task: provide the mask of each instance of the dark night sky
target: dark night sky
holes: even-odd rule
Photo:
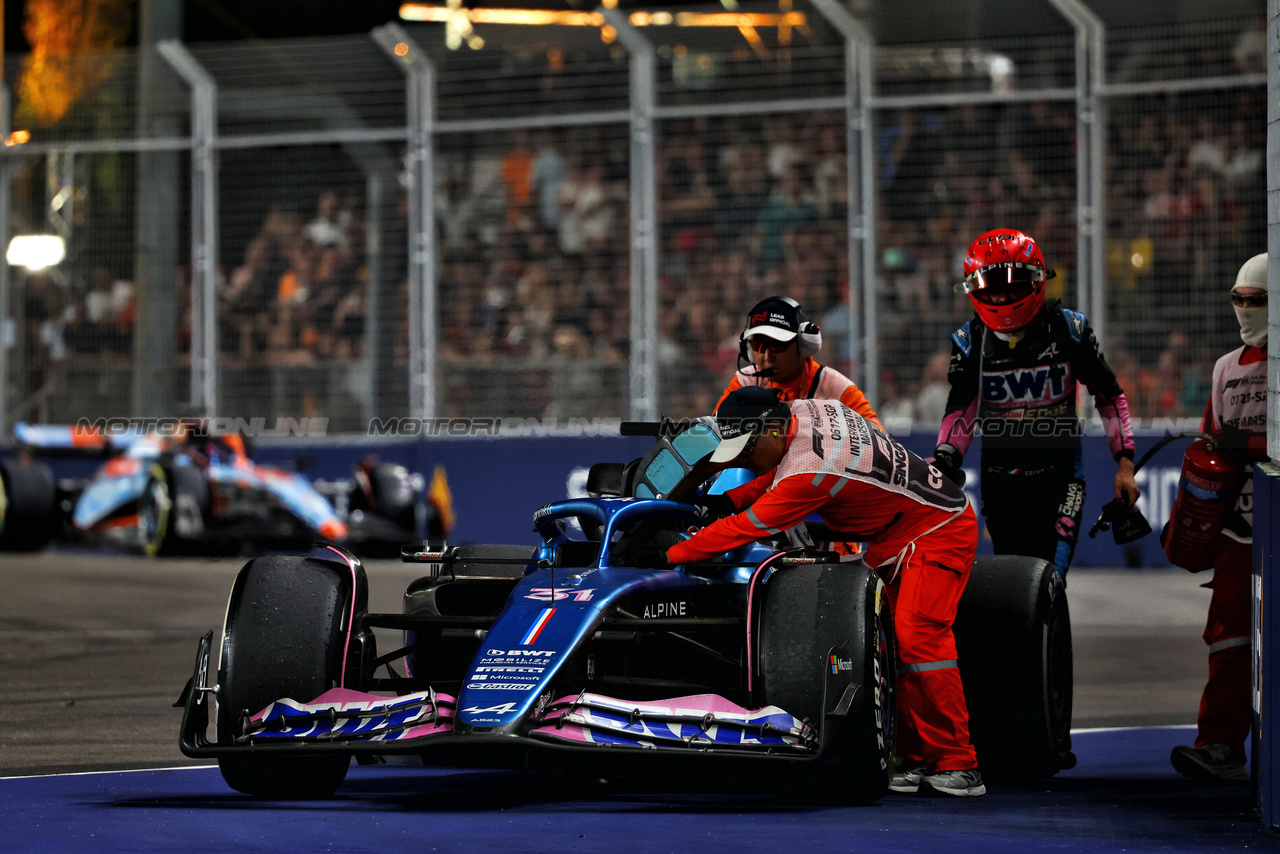
[[[238,38],[269,38],[364,33],[381,24],[398,20],[398,10],[403,0],[184,0],[185,30],[184,41]],[[463,0],[463,5],[470,8],[595,9],[601,0]],[[619,0],[620,8],[669,8],[677,6],[720,7],[718,0]],[[422,0],[437,5],[444,5],[446,0]]]
[[[399,0],[182,0],[184,26],[183,39],[189,42],[232,39],[275,38],[369,32],[375,26],[398,19]],[[23,33],[25,0],[9,0],[4,3],[5,51],[16,54],[29,52],[29,46]],[[137,42],[137,12],[143,0],[134,0],[135,25],[128,42],[131,46]]]
[[[184,0],[184,40],[190,42],[220,39],[271,38],[358,33],[367,32],[374,27],[398,19],[399,0]]]
[[[132,47],[138,43],[138,12],[145,2],[160,4],[181,3],[184,24],[182,38],[189,43],[222,40],[263,39],[365,33],[379,25],[399,20],[398,9],[404,0],[130,0],[135,24],[125,45]],[[23,31],[26,0],[0,0],[4,21],[4,52],[12,56],[26,54],[31,50]],[[595,9],[601,0],[462,0],[466,7],[577,9]],[[720,0],[618,0],[621,8],[648,9],[684,6],[712,10],[720,9]],[[443,6],[447,0],[422,0]],[[763,0],[774,4],[778,0]]]
[[[189,42],[236,39],[266,39],[321,35],[364,33],[381,24],[399,20],[397,12],[403,0],[181,0],[184,20],[183,40]],[[464,0],[464,6],[475,7],[589,9],[598,6],[598,0]],[[4,5],[6,52],[19,54],[28,52],[29,48],[22,30],[25,1],[9,0]],[[681,5],[718,6],[715,0],[620,0],[621,7],[651,8]],[[136,14],[143,0],[134,0],[135,26],[129,40],[130,46],[137,43]],[[426,0],[443,6],[445,0]]]
[[[189,42],[236,39],[265,39],[323,35],[364,33],[381,24],[398,20],[398,10],[403,0],[132,0],[136,23],[128,45],[137,44],[136,13],[144,2],[162,3],[181,2],[184,25],[183,40]],[[1191,17],[1221,13],[1247,15],[1252,10],[1261,10],[1261,0],[1217,0],[1212,4],[1180,0],[1086,0],[1090,5],[1105,12],[1110,25],[1168,23],[1195,12]],[[1003,13],[1026,5],[1019,0],[913,0],[917,10],[932,5],[944,10],[956,5],[984,22],[977,27],[986,35],[997,34]],[[22,29],[25,0],[2,0],[5,20],[5,51],[14,55],[29,51]],[[593,9],[600,0],[462,0],[467,7],[504,7]],[[669,8],[680,6],[720,9],[718,0],[618,0],[621,8]],[[894,42],[903,33],[880,32],[878,36]],[[895,9],[895,3],[881,1],[881,9]],[[1026,15],[1015,15],[1016,20],[1026,23]],[[425,0],[442,6],[446,0]],[[1060,29],[1066,24],[1051,16]],[[762,0],[768,6],[777,0]]]

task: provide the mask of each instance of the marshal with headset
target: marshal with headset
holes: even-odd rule
[[[820,327],[808,319],[797,301],[788,297],[772,296],[759,302],[749,311],[747,323],[739,337],[739,360],[751,363],[748,347],[748,340],[757,336],[771,338],[783,344],[798,338],[799,355],[809,357],[816,355],[822,348],[822,337]]]

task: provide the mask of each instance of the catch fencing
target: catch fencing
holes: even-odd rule
[[[708,413],[740,361],[738,335],[750,305],[774,292],[795,297],[823,330],[822,360],[855,377],[884,417],[900,427],[937,425],[945,399],[949,335],[971,311],[957,284],[966,245],[986,229],[1016,226],[1036,237],[1055,272],[1050,294],[1089,314],[1140,418],[1194,417],[1203,408],[1212,361],[1237,341],[1226,293],[1240,263],[1265,248],[1265,37],[1262,0],[1225,0],[1211,4],[1062,0],[889,4],[796,1],[716,14],[600,9],[547,25],[490,24],[463,10],[403,14],[449,19],[386,25],[365,36],[254,43],[174,44],[77,58],[61,69],[74,86],[41,88],[23,57],[8,57],[0,161],[0,237],[50,233],[62,238],[66,258],[39,271],[12,265],[0,269],[0,301],[5,310],[0,423],[193,414],[296,423],[322,415],[333,432],[365,432],[373,419],[477,417],[563,424]]]

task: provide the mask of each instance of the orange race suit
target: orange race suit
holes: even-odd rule
[[[971,571],[978,540],[977,518],[963,491],[932,466],[888,437],[882,430],[838,400],[799,400],[791,402],[792,422],[786,452],[776,469],[726,493],[741,512],[714,522],[666,552],[671,564],[702,560],[791,527],[814,512],[845,538],[867,542],[865,560],[886,581],[894,614],[900,666],[898,689],[899,757],[926,765],[934,772],[976,768],[976,756],[969,739],[968,718],[952,629],[958,603]]]
[[[728,387],[724,391],[713,409],[717,411],[726,397],[734,390],[747,386],[761,386],[775,390],[782,401],[789,402],[800,399],[837,399],[882,429],[876,413],[858,386],[850,379],[838,371],[819,364],[811,357],[806,357],[805,365],[799,377],[789,383],[781,384],[770,379],[755,376],[757,369],[752,364],[736,372]]]

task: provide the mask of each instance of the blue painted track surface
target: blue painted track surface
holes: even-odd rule
[[[484,852],[790,852],[831,851],[946,854],[953,852],[1119,852],[1280,850],[1280,837],[1264,831],[1255,813],[1249,784],[1204,785],[1180,777],[1168,766],[1169,749],[1194,737],[1191,727],[1082,731],[1074,735],[1078,767],[1029,787],[991,786],[987,797],[968,800],[935,800],[891,794],[874,806],[856,808],[791,806],[770,796],[695,793],[662,794],[607,784],[555,791],[542,778],[525,773],[418,768],[398,765],[354,767],[335,798],[323,802],[261,801],[228,790],[216,769],[207,767],[0,779],[0,843],[7,852],[189,851]]]

